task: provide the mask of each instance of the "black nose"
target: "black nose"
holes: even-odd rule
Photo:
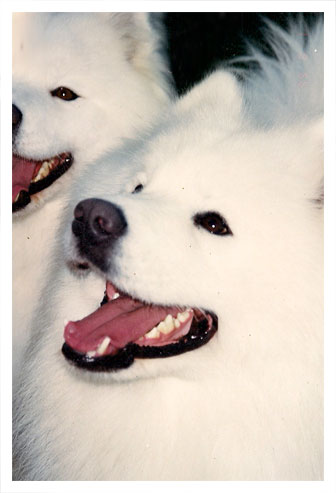
[[[90,198],[82,201],[78,203],[74,211],[74,218],[72,225],[73,234],[77,237],[82,239],[87,245],[96,246],[106,246],[123,235],[127,227],[127,222],[121,209],[113,203],[100,199]]]
[[[12,131],[17,130],[22,120],[22,113],[19,109],[15,104],[12,104]]]

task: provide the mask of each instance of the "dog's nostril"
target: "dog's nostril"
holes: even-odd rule
[[[117,239],[123,234],[127,224],[121,209],[111,203],[104,201],[96,201],[90,213],[89,224],[90,231],[94,234],[96,240],[101,241],[109,239]]]
[[[94,221],[95,225],[98,229],[98,231],[100,231],[105,234],[109,235],[113,234],[114,229],[114,225],[112,220],[104,217],[100,216],[96,217]]]
[[[15,104],[12,104],[12,127],[13,129],[18,127],[21,122],[22,118],[22,113],[19,109]]]
[[[79,221],[83,221],[84,217],[84,210],[80,202],[76,207],[74,211],[74,215],[75,219]]]
[[[75,236],[79,237],[83,234],[84,230],[84,226],[83,222],[80,221],[75,219],[72,223],[72,231]]]

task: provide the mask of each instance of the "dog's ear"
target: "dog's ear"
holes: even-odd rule
[[[198,107],[202,110],[202,108],[209,113],[221,111],[225,116],[224,120],[228,122],[231,126],[236,122],[240,122],[243,105],[243,101],[242,92],[238,81],[234,75],[228,71],[224,70],[218,70],[211,74],[195,86],[180,100],[178,104],[182,111],[186,111],[193,110]]]
[[[160,80],[166,94],[173,94],[173,89],[172,76],[169,67],[167,52],[167,42],[166,31],[163,21],[163,14],[159,13],[133,12],[116,12],[112,13],[101,13],[111,24],[114,31],[118,33],[124,49],[125,58],[134,66],[136,70],[152,80],[156,81]]]
[[[290,155],[289,163],[287,161],[289,175],[296,177],[296,181],[304,192],[304,197],[318,205],[319,207],[323,207],[323,202],[324,192],[323,188],[324,178],[324,125],[323,116],[308,124],[296,126],[289,130],[289,141],[293,141],[291,147],[296,151]]]
[[[101,14],[112,24],[114,30],[119,33],[120,39],[123,41],[126,58],[132,61],[138,54],[139,50],[143,50],[146,45],[148,50],[152,50],[158,41],[158,33],[155,31],[151,21],[149,13],[137,12],[115,12],[113,13],[105,13]]]

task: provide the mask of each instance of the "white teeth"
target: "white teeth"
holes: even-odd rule
[[[189,311],[185,311],[182,313],[178,313],[177,317],[180,322],[183,323],[189,318],[190,313]]]
[[[20,193],[21,192],[19,192],[16,197],[14,201],[14,203],[18,200]]]
[[[158,338],[160,335],[160,333],[157,327],[154,327],[152,330],[145,335],[146,338],[150,338],[150,339],[154,338]]]
[[[174,329],[174,323],[173,318],[171,314],[167,315],[167,316],[164,321],[168,329],[168,331],[170,331]]]
[[[173,329],[171,329],[169,328],[165,322],[166,321],[163,321],[158,324],[157,329],[158,329],[160,333],[167,334]]]
[[[120,294],[119,293],[115,293],[112,298],[112,300],[116,300],[115,299],[119,298]]]
[[[150,339],[154,338],[158,338],[160,334],[168,334],[181,326],[181,323],[184,323],[190,316],[191,311],[188,310],[182,313],[178,313],[177,318],[173,318],[171,314],[167,315],[164,321],[162,321],[149,332],[144,337]]]
[[[44,161],[37,175],[32,181],[32,182],[36,182],[43,178],[47,176],[52,168],[53,162],[53,160],[49,160],[51,161]]]
[[[110,337],[106,336],[99,346],[96,351],[97,355],[102,355],[105,351],[107,348],[111,340]]]

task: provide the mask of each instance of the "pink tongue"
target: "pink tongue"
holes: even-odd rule
[[[38,164],[42,165],[42,162],[34,161],[27,160],[13,155],[12,160],[12,202],[14,202],[16,197],[18,193],[22,190],[28,191],[30,183],[33,178],[35,169]]]
[[[107,303],[88,316],[76,322],[68,322],[65,328],[64,335],[65,342],[78,352],[85,353],[89,351],[96,350],[100,343],[108,336],[111,340],[108,349],[104,354],[112,353],[117,349],[122,348],[130,342],[134,342],[155,326],[169,314],[176,318],[179,309],[173,307],[165,308],[158,306],[146,305],[127,296],[121,295],[118,299]]]

